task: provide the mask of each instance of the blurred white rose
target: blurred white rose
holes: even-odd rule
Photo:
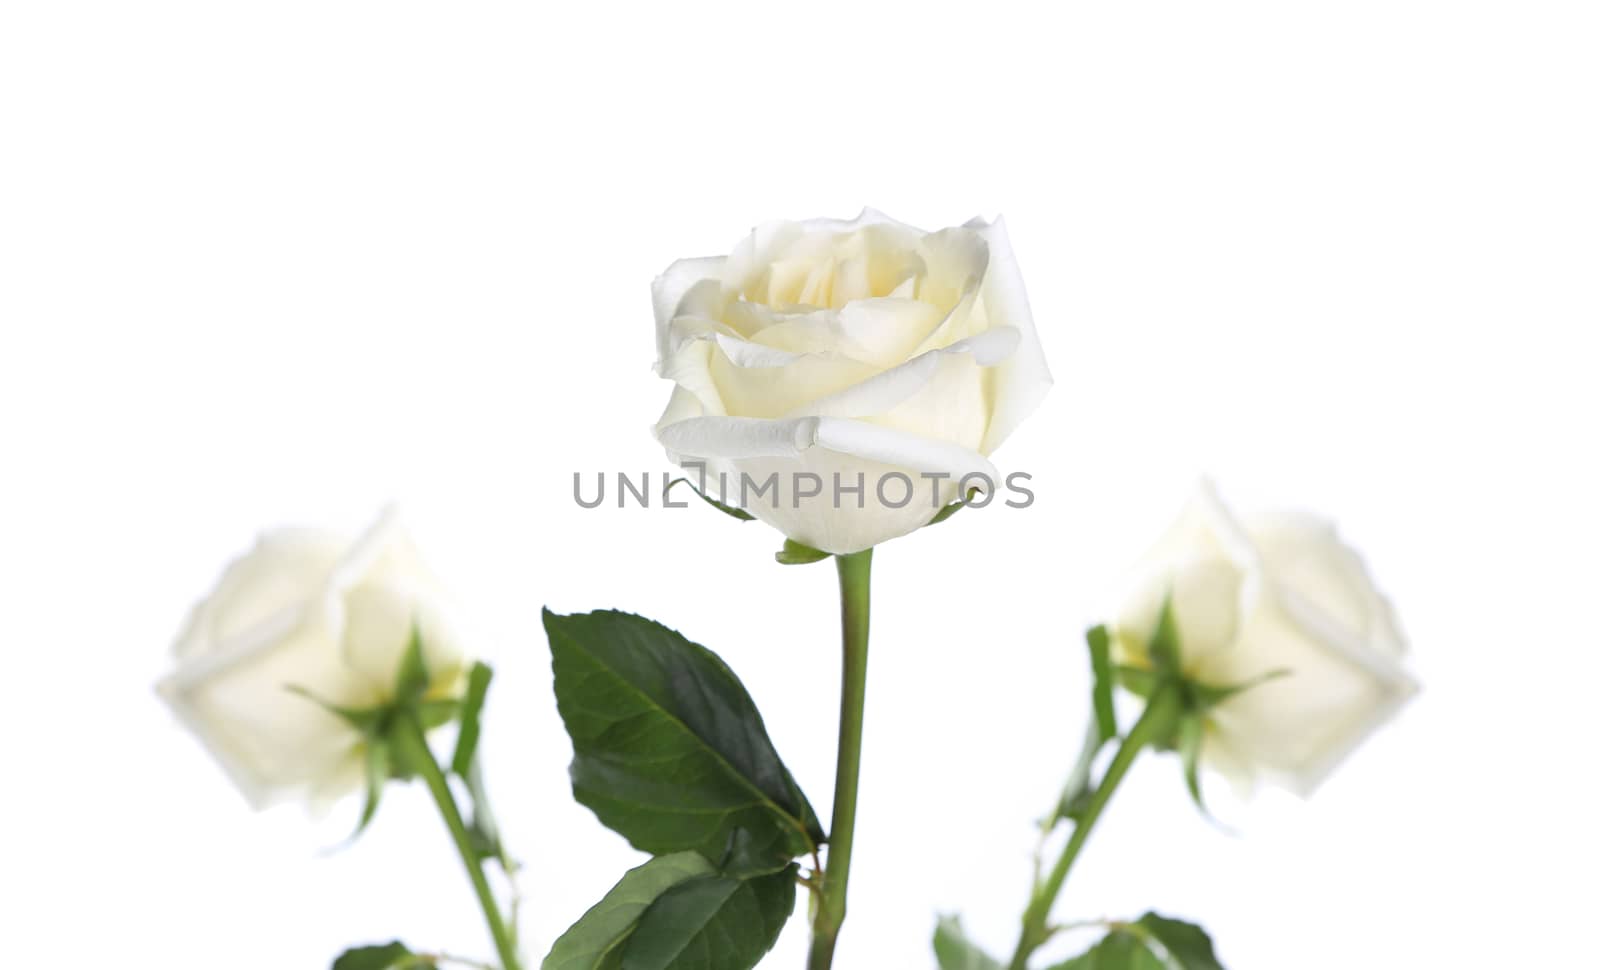
[[[1004,225],[976,222],[927,234],[867,209],[854,221],[823,220],[762,226],[727,256],[676,261],[653,285],[660,374],[677,385],[655,432],[675,462],[705,462],[708,492],[771,523],[794,540],[828,552],[849,554],[917,529],[957,495],[958,481],[973,472],[998,482],[989,456],[1038,405],[1051,382]],[[741,472],[758,488],[776,472],[778,491],[757,497],[741,487]]]
[[[211,594],[194,608],[175,644],[176,669],[157,689],[185,725],[199,737],[254,807],[298,799],[317,809],[360,787],[363,777],[364,739],[348,722],[290,688],[300,689],[329,704],[364,710],[390,701],[414,625],[421,631],[431,698],[457,693],[466,662],[442,616],[440,589],[393,515],[386,515],[357,541],[312,530],[286,529],[262,535],[254,549],[227,567]]]
[[[1272,512],[1238,519],[1225,507],[1209,483],[1202,483],[1175,525],[1146,556],[1111,633],[1120,662],[1146,666],[1145,648],[1170,591],[1185,676],[1212,686],[1240,685],[1283,672],[1225,700],[1210,712],[1201,760],[1246,792],[1259,780],[1271,782],[1307,796],[1332,770],[1415,693],[1418,687],[1403,666],[1406,644],[1389,603],[1375,587],[1358,554],[1340,540],[1331,523],[1304,513]]]

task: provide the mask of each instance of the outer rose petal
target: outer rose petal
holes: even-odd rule
[[[984,454],[992,454],[1039,405],[1053,383],[1032,317],[1018,264],[1002,219],[998,219],[991,225],[976,220],[967,225],[983,234],[989,248],[989,265],[979,297],[982,307],[992,326],[1010,326],[1020,331],[1019,347],[1014,355],[996,367],[994,374],[994,410],[983,448]]]
[[[673,263],[652,283],[652,294],[657,332],[657,348],[658,360],[664,360],[668,353],[667,331],[681,300],[692,287],[703,280],[718,278],[726,261],[725,257],[683,258]]]
[[[1327,620],[1338,623],[1382,651],[1398,656],[1404,652],[1405,640],[1390,602],[1379,592],[1359,554],[1340,539],[1332,522],[1306,513],[1281,511],[1252,517],[1245,523],[1265,566],[1281,586],[1327,615]]]
[[[184,667],[158,684],[158,691],[180,719],[203,743],[253,807],[258,809],[299,796],[327,770],[341,764],[359,738],[353,729],[315,703],[291,692],[288,686],[305,686],[332,703],[355,703],[363,698],[328,685],[350,686],[350,680],[339,659],[338,647],[322,624],[312,620],[267,639],[239,641],[243,648],[226,648],[215,657],[220,662]]]
[[[725,417],[691,418],[657,430],[662,444],[681,459],[706,459],[739,473],[749,474],[757,487],[776,472],[780,484],[776,500],[758,497],[742,503],[746,509],[797,541],[837,554],[853,553],[922,527],[950,500],[962,475],[981,472],[994,482],[998,473],[982,454],[949,442],[931,439],[858,420],[813,416],[778,420]],[[885,504],[876,493],[881,477],[896,472],[908,476],[914,487],[909,501],[899,509]],[[795,509],[792,492],[797,472],[819,475],[824,492]],[[836,505],[832,491],[835,472],[845,487],[853,486],[859,473],[866,481],[866,493],[860,501],[848,494]],[[898,504],[902,488],[897,480],[886,483],[884,497]],[[735,504],[744,497],[737,482],[729,482]],[[923,473],[948,475],[938,488]]]
[[[297,609],[322,589],[347,547],[343,538],[333,534],[305,529],[284,529],[262,535],[252,550],[229,564],[212,593],[194,607],[173,648],[180,658],[207,654],[274,618]]]
[[[1417,688],[1408,676],[1373,671],[1367,651],[1352,657],[1324,636],[1301,625],[1268,588],[1231,650],[1217,656],[1200,676],[1218,683],[1241,683],[1278,669],[1287,673],[1236,695],[1213,712],[1213,722],[1232,750],[1244,757],[1260,774],[1302,797],[1309,796],[1345,758],[1404,705]]]

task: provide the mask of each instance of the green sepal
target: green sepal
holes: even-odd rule
[[[339,717],[362,735],[372,735],[381,731],[390,714],[390,707],[386,705],[363,709],[337,705],[318,697],[308,689],[298,685],[290,684],[283,688],[292,693],[316,704],[329,713]]]
[[[1204,814],[1209,815],[1202,795],[1199,766],[1204,743],[1205,725],[1203,717],[1190,712],[1181,718],[1177,730],[1176,749],[1183,766],[1186,787],[1195,805]]]
[[[1151,661],[1157,671],[1175,674],[1181,672],[1181,640],[1170,593],[1164,598],[1158,617],[1157,624],[1151,635],[1148,645],[1148,653]]]
[[[942,507],[926,525],[934,525],[944,522],[969,505],[976,496],[981,493],[975,488],[969,490],[964,498]]]
[[[1118,735],[1114,702],[1115,671],[1111,663],[1109,634],[1105,627],[1097,626],[1087,631],[1086,640],[1090,654],[1092,681],[1092,713],[1082,748],[1051,817],[1042,824],[1046,832],[1052,831],[1062,819],[1079,820],[1094,791],[1093,776],[1094,761],[1103,747]]]
[[[420,625],[413,623],[409,637],[396,678],[394,697],[397,705],[420,700],[427,692],[430,685],[430,677],[425,660]]]
[[[1147,668],[1127,665],[1119,665],[1114,668],[1116,682],[1131,693],[1148,700],[1166,679],[1163,675]]]
[[[774,555],[778,563],[785,565],[799,565],[813,563],[829,558],[832,554],[805,545],[790,539],[786,539],[782,549]]]
[[[432,730],[449,723],[459,716],[461,709],[461,702],[453,698],[443,698],[416,702],[413,708],[418,719],[425,730]]]
[[[436,967],[434,959],[414,953],[399,940],[386,944],[355,947],[346,950],[332,963],[332,970],[419,970]]]
[[[671,480],[665,488],[669,494],[672,487],[681,482],[687,484],[698,497],[707,504],[729,516],[741,521],[753,521],[757,517],[746,511],[732,506],[712,498],[699,490],[686,478],[679,478]]]
[[[1262,684],[1291,675],[1291,671],[1284,669],[1277,669],[1263,674],[1243,683],[1233,685],[1215,686],[1192,681],[1186,684],[1191,706],[1200,711],[1208,711],[1235,696]]]
[[[1004,970],[1004,964],[989,955],[967,938],[958,916],[946,915],[939,918],[933,938],[933,946],[939,970]]]
[[[391,777],[390,746],[381,738],[374,737],[367,741],[364,756],[364,798],[363,807],[355,830],[348,840],[353,841],[369,827],[379,806],[384,785]]]
[[[1087,631],[1086,639],[1090,654],[1092,675],[1092,696],[1095,718],[1100,738],[1108,740],[1118,735],[1114,702],[1114,677],[1112,671],[1109,633],[1104,626],[1096,626]]]
[[[478,662],[470,669],[466,694],[459,706],[460,724],[451,764],[451,771],[462,778],[467,776],[473,763],[481,733],[481,713],[493,675],[492,669],[486,663]]]
[[[1042,827],[1045,833],[1052,832],[1061,821],[1067,819],[1079,821],[1093,796],[1095,788],[1093,773],[1094,762],[1109,740],[1100,734],[1097,722],[1091,717],[1082,748],[1065,784],[1052,816],[1043,823]]]
[[[516,866],[506,850],[496,821],[490,809],[482,775],[481,763],[474,760],[463,778],[472,802],[471,818],[468,823],[468,835],[480,856],[495,859],[504,871],[511,873]]]

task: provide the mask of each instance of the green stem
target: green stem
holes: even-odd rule
[[[413,713],[406,712],[397,719],[392,738],[405,764],[415,769],[426,784],[453,839],[473,886],[504,970],[520,970],[513,933],[509,929],[486,877],[483,860],[473,843],[447,779],[427,743],[424,729]]]
[[[1079,854],[1109,802],[1137,756],[1146,747],[1169,735],[1182,711],[1182,695],[1176,684],[1167,684],[1157,689],[1149,699],[1145,710],[1120,745],[1103,778],[1074,828],[1059,858],[1044,882],[1036,885],[1032,897],[1023,917],[1022,933],[1010,964],[1010,970],[1025,970],[1028,957],[1050,937],[1048,922],[1050,912]]]
[[[830,970],[839,933],[846,915],[846,901],[853,848],[856,810],[858,798],[867,669],[870,602],[871,549],[857,553],[837,556],[841,601],[843,656],[839,737],[834,802],[826,866],[821,878],[812,924],[812,940],[808,963],[809,970]]]

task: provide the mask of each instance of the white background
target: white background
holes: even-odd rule
[[[1297,503],[1335,514],[1401,609],[1426,692],[1307,803],[1267,797],[1227,837],[1196,817],[1170,760],[1141,762],[1062,899],[1062,916],[1121,915],[1155,907],[1208,925],[1230,970],[1575,965],[1593,917],[1597,542],[1596,327],[1600,322],[1600,22],[1591,4],[1450,2],[990,4],[743,4],[77,3],[54,1],[0,7],[0,587],[5,618],[3,857],[7,962],[14,966],[319,967],[347,943],[403,936],[421,946],[488,952],[466,885],[420,789],[395,790],[367,838],[331,859],[349,812],[314,826],[293,808],[254,816],[150,692],[184,612],[261,527],[293,522],[355,530],[395,498],[499,670],[486,748],[501,815],[529,870],[529,932],[537,953],[638,857],[570,800],[537,611],[621,606],[662,619],[723,653],[760,702],[779,748],[822,811],[830,801],[837,651],[832,568],[775,566],[776,534],[704,510],[577,509],[572,472],[663,470],[648,431],[669,389],[653,378],[648,281],[674,257],[724,252],[756,221],[880,209],[928,228],[1005,213],[1058,386],[997,459],[1036,476],[1035,507],[974,513],[880,549],[860,845],[841,968],[929,968],[933,915],[954,909],[996,951],[1012,943],[1033,831],[1075,753],[1087,692],[1079,635],[1113,578],[1166,523],[1197,473],[1215,473],[1226,495]],[[764,967],[800,967],[805,935],[797,917]]]

